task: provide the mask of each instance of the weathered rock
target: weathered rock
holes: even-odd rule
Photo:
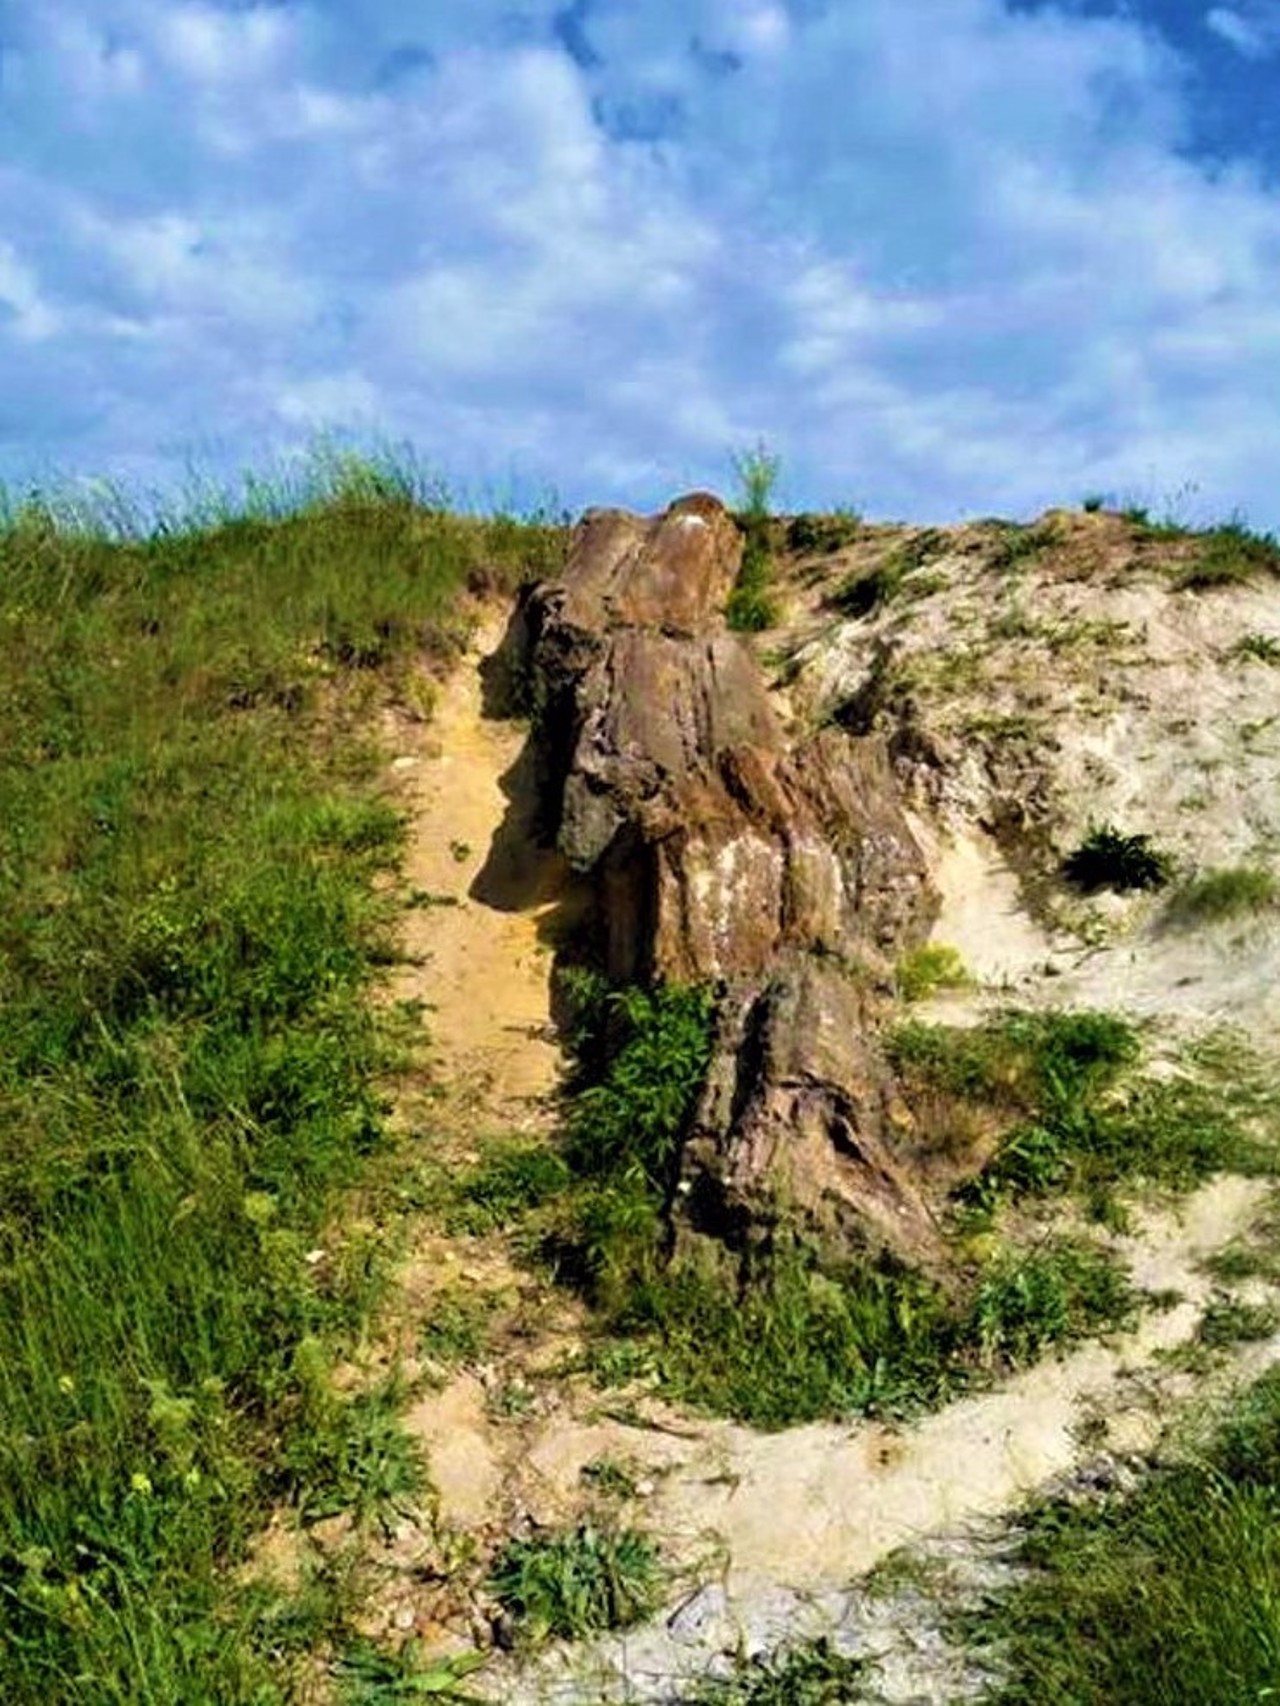
[[[867,993],[895,954],[925,933],[935,905],[923,859],[898,804],[883,741],[830,728],[791,743],[746,641],[725,628],[723,611],[741,556],[739,531],[716,499],[695,494],[650,521],[617,511],[590,512],[581,525],[563,579],[534,589],[523,614],[540,768],[560,851],[595,883],[598,944],[609,975],[619,980],[715,981],[723,991],[715,1060],[683,1172],[689,1220],[735,1236],[782,1203],[836,1238],[918,1250],[932,1239],[930,1217],[893,1154],[894,1118],[901,1115],[891,1076],[873,1038]]]

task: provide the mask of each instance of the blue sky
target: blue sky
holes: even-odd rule
[[[783,460],[783,498],[792,508],[851,503],[870,514],[940,521],[983,513],[1026,515],[1096,490],[1203,520],[1242,510],[1254,525],[1280,528],[1280,0],[1016,0],[361,0],[0,0],[0,476],[93,475],[172,485],[192,460],[209,471],[255,464],[328,431],[410,442],[457,487],[475,494],[554,489],[564,503],[658,504],[688,485],[731,486],[730,455],[763,439]]]

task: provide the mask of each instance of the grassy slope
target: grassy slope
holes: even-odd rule
[[[1155,1702],[1179,1702],[1181,1706],[1243,1706],[1275,1697],[1280,1686],[1280,1538],[1275,1489],[1280,1472],[1280,1376],[1272,1371],[1243,1399],[1232,1422],[1191,1460],[1157,1473],[1134,1492],[1095,1504],[1047,1506],[1033,1517],[1023,1553],[1033,1573],[1012,1594],[988,1608],[980,1625],[984,1636],[1001,1642],[1006,1680],[990,1698],[1013,1705],[1054,1699],[1075,1706],[1149,1706]]]
[[[345,468],[291,517],[224,520],[123,540],[28,504],[0,530],[0,1332],[0,1691],[7,1702],[267,1702],[284,1696],[290,1658],[321,1638],[341,1609],[333,1591],[316,1589],[290,1601],[236,1583],[234,1567],[275,1502],[361,1512],[412,1487],[418,1472],[377,1393],[352,1402],[334,1396],[326,1372],[366,1319],[376,1296],[377,1262],[358,1237],[335,1240],[329,1217],[384,1141],[376,1082],[386,1051],[365,995],[388,951],[388,906],[374,897],[374,875],[395,862],[401,825],[379,794],[379,764],[359,714],[389,692],[414,693],[416,664],[455,645],[465,582],[517,580],[526,557],[555,547],[550,531],[425,513],[394,483]]]

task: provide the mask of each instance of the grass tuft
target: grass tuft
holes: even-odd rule
[[[514,1621],[519,1637],[530,1645],[552,1638],[578,1639],[596,1632],[630,1627],[655,1609],[663,1580],[658,1553],[651,1540],[634,1529],[584,1522],[574,1527],[510,1540],[496,1559],[489,1582],[491,1592]]]
[[[1168,914],[1174,922],[1185,925],[1212,923],[1255,914],[1274,908],[1280,900],[1280,883],[1270,870],[1259,866],[1233,866],[1204,872],[1187,883],[1172,897]]]

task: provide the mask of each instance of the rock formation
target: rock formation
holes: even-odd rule
[[[562,579],[533,588],[523,609],[525,659],[549,829],[571,865],[594,883],[597,950],[615,981],[711,981],[720,993],[714,1059],[685,1153],[676,1201],[684,1228],[746,1241],[787,1214],[841,1246],[886,1246],[919,1259],[933,1241],[930,1216],[894,1146],[910,1122],[873,1035],[872,1009],[892,958],[927,932],[936,904],[921,855],[898,803],[882,740],[828,728],[790,738],[746,639],[726,629],[723,613],[741,555],[741,535],[718,499],[697,493],[652,520],[605,509],[584,516]]]

